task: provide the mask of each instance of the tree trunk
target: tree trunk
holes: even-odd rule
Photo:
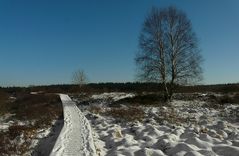
[[[164,98],[165,102],[169,101],[169,93],[167,85],[165,81],[163,83],[164,87],[163,85],[164,89]]]

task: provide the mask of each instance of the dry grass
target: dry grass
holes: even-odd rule
[[[227,103],[234,104],[239,104],[239,93],[232,95],[225,95],[219,98],[218,100],[219,104],[229,104]]]
[[[19,98],[14,102],[11,105],[11,111],[16,114],[15,118],[22,120],[39,120],[43,118],[46,119],[51,120],[61,115],[63,110],[61,104],[60,99],[57,95],[49,94],[42,94],[40,95],[26,95]]]
[[[239,104],[239,93],[235,93],[237,94],[230,94],[232,95],[226,94],[222,96],[217,96],[211,95],[208,100],[206,104],[205,102],[204,108],[205,107],[216,109],[224,109],[224,106],[227,104]]]
[[[32,139],[35,137],[36,133],[35,127],[25,126],[16,125],[9,127],[9,132],[0,133],[0,153],[3,155],[23,155],[28,151],[30,150],[30,147]]]
[[[110,116],[118,120],[129,121],[140,121],[144,119],[145,115],[144,111],[141,108],[137,107],[115,107],[107,109],[103,109],[102,107],[98,106],[92,106],[88,109],[91,113],[98,114],[108,116]]]
[[[9,95],[3,91],[1,89],[0,92],[0,115],[7,113],[9,111],[9,107],[8,103]]]
[[[114,117],[114,118],[126,121],[142,121],[144,119],[145,115],[144,110],[143,112],[142,108],[134,107],[128,107],[124,108],[120,107],[121,108],[112,108],[106,111],[104,114],[110,116]]]
[[[188,119],[186,118],[181,117],[176,111],[174,108],[170,108],[170,110],[164,111],[160,111],[157,119],[156,120],[161,124],[166,121],[167,122],[172,124],[181,125],[183,123],[187,123],[188,121]]]

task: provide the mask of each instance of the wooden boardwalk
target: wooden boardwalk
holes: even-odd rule
[[[60,97],[63,105],[64,117],[64,124],[63,128],[61,132],[51,153],[51,156],[96,156],[96,152],[91,132],[91,128],[89,122],[82,113],[76,105],[75,102],[73,102],[69,96],[64,94],[60,94]]]

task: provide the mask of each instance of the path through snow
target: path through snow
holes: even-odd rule
[[[64,125],[60,134],[52,151],[51,156],[65,156],[65,155],[69,156],[73,155],[86,156],[94,156],[97,154],[96,153],[92,136],[91,128],[89,122],[71,99],[68,95],[63,94],[59,94],[63,105],[64,115]]]

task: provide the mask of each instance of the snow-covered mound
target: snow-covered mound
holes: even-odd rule
[[[94,156],[97,154],[96,153],[92,136],[91,132],[91,128],[89,123],[82,113],[68,95],[63,94],[59,94],[63,104],[64,118],[64,124],[63,128],[61,132],[51,153],[51,156],[68,156],[72,155],[87,156]]]

